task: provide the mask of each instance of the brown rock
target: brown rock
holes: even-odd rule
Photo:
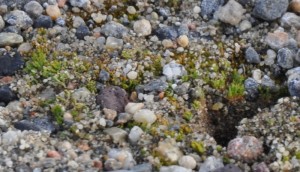
[[[59,7],[61,8],[64,7],[65,4],[67,0],[57,0],[58,6]]]
[[[60,10],[57,5],[48,5],[46,9],[46,11],[47,15],[51,17],[52,20],[56,20],[57,18],[61,16],[61,14]]]
[[[178,37],[180,38],[177,39],[177,43],[182,47],[184,48],[184,47],[188,46],[189,42],[189,40],[187,36],[186,35],[182,35]]]
[[[58,159],[62,158],[61,157],[61,155],[59,154],[60,153],[54,150],[51,150],[47,152],[47,157]]]
[[[268,33],[268,34],[265,40],[268,45],[273,49],[278,50],[288,45],[289,40],[289,36],[288,33],[281,31],[276,31],[273,33]]]
[[[290,4],[289,3],[289,7],[292,11],[296,13],[300,13],[300,0],[292,0]]]

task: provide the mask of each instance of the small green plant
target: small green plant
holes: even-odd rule
[[[51,108],[51,112],[55,119],[58,124],[61,125],[63,124],[63,118],[64,112],[61,106],[57,104],[55,105]]]
[[[201,155],[203,155],[204,154],[206,150],[203,142],[199,141],[192,141],[191,143],[191,147],[198,153]]]
[[[244,77],[240,74],[238,72],[234,71],[232,78],[232,81],[230,85],[229,85],[227,98],[231,101],[235,101],[243,99],[245,89],[244,86]]]
[[[183,118],[188,121],[190,121],[193,117],[193,113],[191,111],[187,110],[183,113]]]
[[[300,151],[296,151],[295,155],[296,159],[300,160]]]
[[[25,69],[26,72],[34,76],[36,76],[41,70],[42,72],[43,67],[47,64],[47,60],[46,57],[47,55],[45,51],[41,48],[37,48],[36,50],[32,52],[32,54],[31,58],[27,63]]]

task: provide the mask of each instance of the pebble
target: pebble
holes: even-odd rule
[[[110,75],[107,71],[102,69],[99,74],[99,81],[103,82],[103,83],[109,80],[110,79]]]
[[[68,0],[57,0],[58,7],[63,8],[65,5],[67,1]]]
[[[263,152],[263,146],[261,142],[256,138],[252,136],[242,136],[244,137],[239,137],[232,140],[228,143],[227,150],[228,155],[233,158],[237,160],[240,160],[246,162],[252,162],[258,158]]]
[[[130,114],[134,114],[138,111],[142,109],[144,107],[144,103],[133,103],[132,102],[128,103],[125,107],[125,112]]]
[[[28,16],[26,12],[19,10],[15,10],[6,14],[3,19],[9,24],[13,26],[17,26],[19,28],[23,29],[27,29],[33,25],[33,20]]]
[[[271,0],[257,0],[254,7],[252,12],[255,17],[268,21],[272,21],[277,19],[281,17],[286,11],[288,7],[289,3],[289,1],[287,0],[275,0],[277,1]]]
[[[143,131],[140,127],[136,126],[134,126],[130,131],[128,138],[129,138],[130,143],[135,144],[139,141],[141,137],[144,132]]]
[[[108,128],[104,130],[104,133],[108,134],[113,140],[114,143],[118,143],[120,144],[124,142],[125,142],[125,140],[127,136],[128,135],[126,131],[122,129],[115,127],[111,127],[113,128]]]
[[[20,35],[16,33],[2,32],[0,34],[0,47],[7,46],[11,46],[15,45],[20,44],[23,42],[23,37]]]
[[[120,39],[124,38],[122,37],[128,34],[128,29],[126,27],[119,23],[112,21],[109,22],[105,24],[101,27],[101,33],[108,37],[112,37]]]
[[[289,38],[288,33],[281,31],[276,31],[273,33],[268,33],[266,38],[265,41],[272,49],[277,50],[278,50],[288,45],[289,41]]]
[[[106,20],[107,19],[107,15],[101,14],[101,12],[97,12],[99,13],[92,13],[91,16],[94,21],[99,24]]]
[[[242,22],[241,20],[239,27],[242,32],[248,30],[252,28],[252,25],[250,21],[248,20],[243,20]]]
[[[2,56],[0,56],[0,76],[9,76],[14,75],[17,70],[21,69],[21,68],[25,63],[23,58],[19,53],[15,53],[12,57],[10,54],[6,54]],[[7,33],[1,32],[3,33],[0,33],[0,42],[4,40],[1,39],[2,37],[3,39],[2,34],[10,35],[15,33]]]
[[[157,118],[154,112],[150,110],[146,109],[140,109],[142,110],[138,110],[133,116],[134,121],[141,123],[145,123],[150,125],[154,123],[155,122]]]
[[[293,67],[294,63],[293,58],[294,54],[293,53],[290,49],[286,48],[283,48],[279,50],[277,56],[277,64],[280,66],[285,69],[289,69]]]
[[[72,6],[75,7],[85,8],[90,4],[90,0],[71,0],[69,1]]]
[[[10,102],[17,99],[17,97],[15,93],[10,89],[8,85],[4,85],[0,86],[0,103],[8,104]]]
[[[117,116],[117,112],[115,110],[104,108],[103,111],[106,119],[110,120],[114,120]]]
[[[130,14],[136,14],[136,10],[134,6],[128,6],[127,8],[127,12]]]
[[[288,89],[291,96],[295,96],[300,97],[300,72],[295,71],[295,72],[288,71],[287,73],[292,73],[288,75]]]
[[[125,106],[127,105],[128,101],[128,96],[125,90],[119,87],[115,86],[111,86],[103,89],[100,94],[96,97],[96,103],[100,105],[101,105],[102,108],[105,108],[112,109],[118,112],[119,113],[124,112]]]
[[[132,169],[136,163],[134,159],[133,158],[132,154],[128,150],[120,149],[111,149],[108,153],[108,157],[116,160],[121,164],[121,169]]]
[[[76,99],[76,102],[87,102],[89,101],[91,96],[91,92],[85,87],[84,87],[77,89],[72,93],[72,97],[75,101]]]
[[[27,3],[24,7],[24,9],[27,14],[29,14],[30,17],[36,18],[40,16],[43,12],[43,7],[36,1],[31,1]]]
[[[138,75],[139,74],[135,71],[131,71],[128,73],[127,74],[128,79],[133,80],[137,79]]]
[[[164,74],[167,78],[167,80],[173,80],[183,76],[184,75],[188,74],[187,73],[183,65],[177,63],[174,61],[173,61],[168,64],[164,65],[163,70],[163,76]]]
[[[77,28],[82,25],[86,25],[84,20],[79,16],[76,16],[72,18],[73,22],[73,27],[76,28]]]
[[[190,169],[185,168],[180,166],[174,165],[170,165],[172,166],[163,166],[161,167],[159,172],[192,172],[192,170]]]
[[[61,157],[60,153],[54,150],[51,150],[47,152],[47,157],[51,158],[60,159]]]
[[[179,159],[178,163],[179,165],[188,169],[192,169],[196,168],[197,163],[196,161],[192,156],[186,155],[187,156],[183,156]]]
[[[280,22],[281,26],[285,28],[289,28],[293,27],[297,29],[300,29],[300,17],[297,15],[293,13],[289,12],[286,13],[281,17]]]
[[[224,165],[222,159],[214,157],[215,156],[212,156],[208,157],[205,161],[200,167],[199,171],[197,172],[204,172],[213,171],[220,168],[224,167]]]
[[[221,168],[215,170],[214,172],[242,172],[242,170],[240,168],[233,164],[227,164],[227,165]]]
[[[245,52],[245,56],[248,63],[253,63],[257,64],[260,63],[260,57],[259,55],[253,47],[249,47]]]
[[[51,17],[52,20],[56,20],[57,18],[61,16],[61,14],[60,10],[57,5],[48,5],[46,9],[46,14]]]
[[[142,36],[146,36],[150,35],[152,31],[152,27],[149,21],[145,19],[141,19],[141,20],[136,21],[133,26],[134,31],[139,35]]]
[[[19,101],[12,101],[5,107],[13,113],[15,113],[22,114],[24,109],[23,107],[23,103]]]
[[[157,156],[165,162],[169,163],[170,164],[176,164],[178,161],[183,155],[181,151],[176,144],[176,142],[175,140],[171,138],[168,138],[164,140],[159,142],[158,145],[154,150]]]
[[[173,41],[169,39],[164,39],[162,42],[163,47],[166,48],[172,48],[173,46]]]
[[[239,3],[234,0],[229,0],[227,4],[224,6],[219,8],[216,14],[219,20],[223,21],[222,22],[230,24],[235,26],[235,25],[239,24],[242,19],[243,15],[246,11],[243,7],[243,6],[239,4]]]
[[[294,12],[296,13],[300,13],[300,0],[292,0],[289,5],[290,9]]]
[[[247,78],[244,83],[244,86],[247,93],[247,98],[251,100],[256,99],[258,97],[259,91],[258,92],[259,85],[257,81],[255,79],[251,78]]]
[[[162,26],[164,27],[159,27],[159,28],[155,30],[155,34],[159,39],[160,40],[168,39],[172,40],[176,40],[177,36],[178,38],[178,33],[176,28],[173,26]]]
[[[0,31],[5,27],[5,23],[1,15],[0,17]]]
[[[65,19],[61,18],[63,17],[58,17],[55,21],[57,25],[61,26],[65,26],[66,23]]]
[[[189,42],[189,39],[186,35],[182,35],[177,38],[177,42],[180,46],[184,48],[188,46]]]
[[[267,165],[263,162],[260,163],[256,164],[255,163],[252,167],[252,170],[255,172],[270,172],[270,171]]]
[[[51,17],[43,15],[41,15],[34,21],[34,25],[32,25],[36,28],[51,28],[53,26],[53,22],[51,18]]]
[[[108,37],[106,41],[105,48],[106,46],[106,49],[110,50],[114,50],[119,49],[119,50],[123,48],[123,39],[119,39],[114,37]]]
[[[264,75],[261,80],[261,85],[265,88],[269,89],[270,90],[274,90],[275,88],[275,81],[272,80],[268,75]]]
[[[57,129],[56,125],[54,125],[52,121],[47,117],[37,117],[31,120],[28,120],[26,119],[16,122],[14,125],[15,128],[22,131],[27,130],[40,131],[44,131],[52,133],[54,133]]]
[[[90,35],[90,31],[88,27],[85,25],[80,25],[76,30],[75,37],[76,35],[77,39],[79,39],[83,40],[85,36],[89,36]]]
[[[143,86],[143,91],[150,92],[157,92],[157,93],[165,91],[168,87],[168,83],[167,82],[160,79],[154,79],[150,81],[149,80],[149,84],[148,82],[147,84]]]
[[[199,6],[195,6],[193,9],[193,11],[195,14],[199,14],[201,12],[201,8]]]
[[[9,130],[11,131],[8,131],[2,134],[2,145],[7,145],[5,146],[12,145],[13,145],[17,143],[21,137],[22,133],[19,131],[15,131]]]
[[[205,16],[209,19],[212,19],[215,12],[216,11],[217,11],[219,7],[220,7],[224,4],[224,0],[203,0],[201,3],[201,13],[202,17],[206,17]]]

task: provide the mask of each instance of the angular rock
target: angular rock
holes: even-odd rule
[[[277,19],[281,17],[287,10],[289,3],[289,1],[287,0],[275,0],[277,1],[271,0],[256,0],[256,2],[253,11],[252,10],[253,15],[264,20],[268,21],[272,21]]]
[[[32,1],[28,2],[24,7],[24,9],[28,15],[34,18],[35,18],[39,17],[42,13],[43,12],[43,8],[40,3],[39,3],[36,1]]]
[[[0,86],[0,103],[8,104],[10,102],[17,99],[17,98],[16,94],[12,92],[12,91],[9,87],[8,85],[4,85]]]
[[[159,40],[169,39],[174,40],[176,40],[177,36],[178,38],[178,33],[176,28],[173,26],[163,26],[165,27],[161,27],[155,30],[155,32],[156,36],[160,39]]]
[[[204,172],[213,171],[220,168],[224,167],[224,165],[222,159],[214,157],[215,156],[212,156],[208,157],[205,161],[200,167],[199,171],[197,172]]]
[[[293,53],[290,49],[286,48],[283,48],[279,50],[277,56],[277,64],[283,68],[285,69],[289,69],[293,67],[294,63],[294,57],[293,59],[294,54]]]
[[[253,47],[249,47],[249,49],[248,47],[245,53],[245,56],[248,63],[256,63],[256,64],[260,63],[260,57],[259,55]]]
[[[154,112],[150,110],[146,109],[140,109],[142,110],[138,110],[133,116],[134,121],[141,123],[145,123],[150,125],[155,122],[157,118]]]
[[[111,127],[113,128],[108,128],[104,130],[104,133],[108,134],[112,139],[114,143],[118,143],[120,144],[124,142],[125,142],[125,140],[128,134],[127,133],[125,130],[115,127]]]
[[[290,74],[288,78],[288,89],[291,96],[295,96],[300,97],[300,72],[297,72]],[[300,69],[299,66],[298,68]]]
[[[119,39],[123,38],[123,36],[127,35],[128,31],[129,31],[126,27],[119,23],[112,21],[107,23],[101,27],[101,33],[108,37],[114,37]]]
[[[202,17],[207,16],[208,20],[209,19],[213,18],[213,14],[218,10],[218,8],[224,4],[224,0],[203,0],[201,3],[201,15]]]
[[[61,14],[60,10],[57,5],[48,5],[46,9],[46,14],[51,17],[52,20],[56,20],[57,18],[61,16]]]
[[[252,162],[256,160],[263,152],[263,146],[260,140],[252,136],[244,136],[242,137],[236,138],[232,140],[228,143],[227,152],[229,156],[237,160],[243,161],[246,162]]]
[[[101,105],[102,108],[106,108],[115,110],[119,113],[124,112],[124,109],[128,102],[128,96],[125,90],[119,87],[115,86],[111,86],[103,89],[100,94],[96,97],[96,103],[100,105]]]
[[[17,53],[13,55],[15,56],[11,56],[10,54],[5,54],[4,56],[0,57],[0,76],[7,76],[14,75],[16,71],[20,69],[24,64],[25,63],[22,57],[19,53]],[[1,35],[1,32],[0,34]],[[1,39],[1,36],[0,37]]]
[[[218,9],[217,13],[216,11],[216,17],[217,15],[218,19],[225,23],[232,24],[230,25],[235,25],[239,24],[243,16],[243,15],[246,11],[239,3],[234,0],[229,0],[227,4],[224,6]]]
[[[185,70],[184,66],[181,66],[183,65],[177,63],[174,61],[173,61],[168,64],[166,64],[163,68],[163,73],[167,78],[169,80],[178,79],[176,78],[182,77],[182,76],[187,74],[186,70]]]
[[[56,131],[57,130],[57,126],[48,118],[42,118],[38,117],[31,120],[26,120],[28,119],[22,120],[20,121],[15,123],[14,126],[15,128],[20,130],[22,131],[26,130],[41,131],[46,131],[52,133]]]
[[[16,33],[5,32],[1,32],[0,35],[0,47],[7,46],[11,46],[15,45],[20,44],[23,42],[23,37],[20,35]]]
[[[109,50],[114,50],[119,49],[119,50],[123,48],[123,41],[124,40],[113,37],[108,37],[106,41],[106,43],[105,48]]]
[[[142,36],[147,36],[151,34],[152,30],[152,29],[151,25],[149,21],[145,19],[141,19],[143,20],[139,20],[134,23],[133,28],[136,33]]]
[[[19,10],[15,10],[10,12],[4,16],[4,19],[8,24],[13,25],[14,25],[22,29],[26,29],[32,26],[33,24],[33,20],[28,16],[26,12]]]
[[[113,159],[117,161],[117,162],[121,164],[121,169],[128,170],[128,169],[132,169],[136,163],[134,159],[133,158],[132,153],[127,150],[115,149],[111,149],[108,153],[108,157],[111,159]]]

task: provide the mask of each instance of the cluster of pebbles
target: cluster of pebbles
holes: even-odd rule
[[[43,171],[92,171],[145,172],[153,171],[168,172],[230,172],[253,171],[257,172],[282,171],[300,171],[300,99],[300,48],[300,0],[168,0],[160,1],[152,0],[0,0],[0,171],[38,172]],[[232,80],[232,72],[244,76],[242,98],[228,100],[228,85]],[[215,130],[218,126],[214,120],[212,111],[230,119],[240,115],[234,122],[220,120],[225,131]],[[237,134],[225,145],[212,136],[230,137],[226,133],[236,126]],[[238,104],[242,111],[249,111],[250,106],[255,114],[234,114],[229,110]],[[273,105],[261,103],[265,95],[272,99]],[[289,97],[277,99],[284,89],[284,95]],[[215,81],[224,79],[224,83],[217,85]]]

